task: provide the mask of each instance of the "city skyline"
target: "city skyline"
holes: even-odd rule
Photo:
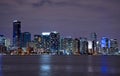
[[[17,20],[14,20],[13,23],[13,43],[10,42],[9,38],[5,37],[4,35],[0,35],[0,51],[2,54],[19,55],[33,55],[31,54],[39,55],[43,54],[60,55],[85,55],[83,54],[92,55],[99,55],[97,54],[106,55],[115,55],[119,54],[120,51],[119,50],[118,40],[116,39],[109,38],[105,37],[101,37],[101,40],[98,40],[98,37],[96,33],[95,32],[91,33],[89,39],[88,37],[84,37],[74,38],[70,36],[68,37],[62,37],[59,32],[55,31],[47,32],[43,32],[40,34],[34,34],[34,38],[35,39],[31,40],[31,33],[26,31],[27,32],[20,31],[22,30],[21,25],[21,21]]]
[[[12,23],[15,19],[19,20],[22,22],[21,27],[23,32],[29,31],[32,35],[37,34],[39,34],[44,31],[46,32],[51,31],[57,31],[61,33],[61,35],[65,36],[80,37],[89,37],[89,35],[91,32],[95,32],[98,34],[98,38],[105,36],[109,38],[116,38],[120,43],[120,34],[119,36],[120,23],[119,21],[120,17],[119,12],[120,14],[119,5],[120,1],[118,0],[103,0],[99,1],[94,0],[90,1],[86,0],[63,0],[59,1],[51,0],[25,0],[27,1],[21,0],[3,0],[5,1],[0,1],[0,9],[3,11],[0,11],[1,20],[0,21],[0,34],[3,34],[11,39],[12,39],[12,27],[13,29]],[[9,29],[9,33],[8,31]]]

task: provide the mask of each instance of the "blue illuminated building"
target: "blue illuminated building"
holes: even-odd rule
[[[21,43],[21,47],[27,47],[27,43],[31,41],[31,33],[27,32],[23,32],[22,34],[21,32],[21,41],[20,41]]]
[[[104,48],[109,48],[110,47],[109,40],[108,38],[104,37],[102,37],[101,42],[101,47]]]

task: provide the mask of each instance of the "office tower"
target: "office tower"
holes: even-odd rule
[[[115,52],[118,52],[118,44],[117,39],[110,39],[109,42],[109,53],[111,54],[115,54]]]
[[[55,31],[54,31],[50,33],[50,48],[51,52],[55,53],[59,52],[60,48],[60,33],[59,33]]]
[[[2,54],[6,53],[7,47],[6,49],[5,42],[6,37],[4,35],[0,35],[0,53]]]
[[[97,53],[98,52],[97,41],[97,35],[94,31],[93,33],[91,33],[92,45],[92,47],[93,53]]]
[[[80,37],[80,54],[88,54],[88,43],[87,38],[84,38]]]
[[[88,52],[89,54],[93,54],[94,53],[93,48],[93,42],[90,40],[88,40]]]
[[[61,41],[61,50],[63,50],[63,54],[69,55],[73,53],[73,46],[74,48],[73,43],[74,45],[73,40],[71,37],[66,37],[68,38],[62,38]]]
[[[21,43],[21,47],[27,47],[28,42],[31,42],[31,33],[27,32],[23,32],[22,34],[21,32],[21,38],[20,36],[21,40],[20,43]]]
[[[6,46],[5,45],[5,39],[6,39],[4,35],[0,35],[0,45]]]
[[[43,47],[46,52],[51,52],[50,49],[50,32],[42,32],[42,49]]]
[[[6,38],[5,41],[5,45],[8,51],[10,48],[11,42],[9,38]]]
[[[73,41],[73,54],[76,54],[74,55],[79,54],[80,54],[80,50],[79,46],[80,48],[80,43],[79,39],[75,38]]]
[[[102,54],[108,54],[109,50],[109,46],[110,48],[109,43],[110,42],[109,39],[106,37],[102,37],[101,42],[101,46]]]
[[[36,49],[41,48],[43,48],[42,43],[42,35],[34,35],[34,42]]]
[[[21,22],[17,20],[14,20],[13,23],[13,46],[16,47],[20,47],[20,42],[21,30]]]
[[[34,35],[34,42],[41,43],[42,41],[42,36],[40,35]]]

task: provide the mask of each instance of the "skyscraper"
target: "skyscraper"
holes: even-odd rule
[[[14,20],[13,23],[13,46],[18,47],[20,47],[20,42],[21,30],[21,22],[17,20]]]
[[[31,33],[27,32],[23,32],[22,34],[21,32],[21,37],[20,37],[21,39],[20,44],[21,42],[21,47],[26,47],[28,42],[32,41],[31,40]]]
[[[51,52],[54,52],[55,53],[59,51],[60,47],[60,34],[58,32],[54,31],[50,33],[50,46]]]
[[[42,32],[42,48],[46,49],[45,50],[45,51],[49,51],[50,53],[50,32]]]
[[[42,35],[34,35],[34,42],[36,46],[36,48],[42,48],[43,47],[42,44]]]
[[[5,45],[5,36],[4,35],[0,35],[0,45],[6,46]]]
[[[108,54],[108,51],[110,46],[110,42],[108,38],[106,37],[102,37],[101,42],[101,49],[103,54]]]
[[[73,44],[74,46],[74,40],[70,37],[66,37],[68,38],[62,38],[61,41],[61,50],[63,50],[63,54],[69,55],[73,53],[74,49],[73,46],[74,48]]]
[[[97,35],[94,31],[93,33],[91,33],[92,45],[92,49],[93,53],[96,53],[98,51],[97,44]]]
[[[87,38],[82,37],[84,38],[80,37],[80,54],[88,54],[88,43]]]

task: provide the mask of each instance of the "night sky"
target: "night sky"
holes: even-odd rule
[[[29,32],[33,35],[36,34],[41,34],[41,32],[52,31],[56,31],[60,32],[62,36],[82,37],[88,37],[89,39],[90,35],[88,35],[92,32],[96,32],[98,35],[99,39],[103,36],[105,36],[109,38],[117,38],[120,44],[120,0],[0,0],[0,34],[4,34],[6,36],[10,38],[12,38],[12,30],[13,26],[12,22],[16,19],[22,22],[22,32],[28,31]]]

